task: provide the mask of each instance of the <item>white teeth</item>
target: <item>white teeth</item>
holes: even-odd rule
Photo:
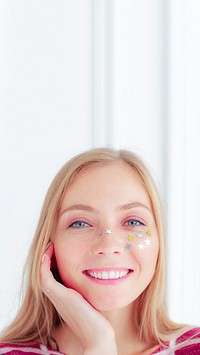
[[[118,279],[123,277],[127,275],[129,271],[130,270],[119,271],[115,271],[113,270],[109,272],[105,271],[100,272],[96,273],[98,272],[92,272],[88,271],[88,274],[92,277],[99,279],[107,280],[108,279]]]
[[[119,278],[119,274],[120,274],[118,270],[115,274],[115,278]]]
[[[110,271],[109,274],[109,279],[114,279],[115,277],[115,272],[114,271]]]
[[[109,274],[107,272],[103,271],[102,274],[102,279],[108,279],[109,278]]]

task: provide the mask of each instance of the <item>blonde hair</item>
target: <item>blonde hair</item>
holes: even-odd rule
[[[22,303],[18,313],[14,320],[4,331],[0,339],[1,342],[26,344],[40,341],[46,345],[47,338],[51,336],[53,330],[61,321],[59,316],[53,305],[46,296],[42,293],[40,285],[40,270],[41,260],[46,247],[52,236],[57,220],[61,203],[65,193],[78,174],[92,166],[112,164],[114,162],[123,162],[129,165],[140,178],[150,198],[159,236],[159,251],[156,269],[155,273],[149,285],[138,298],[138,312],[137,317],[139,336],[148,342],[155,343],[161,343],[171,338],[174,333],[183,327],[171,321],[167,314],[165,303],[165,247],[164,226],[162,208],[159,194],[150,173],[140,158],[132,152],[125,150],[116,150],[109,148],[98,148],[79,154],[66,163],[58,173],[51,184],[45,198],[38,225],[30,249],[27,259],[26,270],[26,292]]]

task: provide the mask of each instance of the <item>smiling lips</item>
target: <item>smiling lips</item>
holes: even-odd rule
[[[99,280],[117,280],[122,279],[134,270],[126,269],[121,269],[119,270],[108,270],[110,271],[102,270],[86,270],[84,273],[88,276],[94,279]]]

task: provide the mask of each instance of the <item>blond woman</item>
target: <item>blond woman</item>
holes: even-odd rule
[[[0,352],[19,355],[24,353],[37,354],[94,355],[175,354],[193,354],[200,353],[200,329],[175,323],[168,318],[165,302],[165,243],[162,208],[156,187],[149,172],[141,159],[130,151],[119,151],[107,148],[99,148],[82,153],[70,160],[58,173],[51,185],[46,196],[38,225],[27,260],[27,286],[23,301],[16,317],[0,336]]]

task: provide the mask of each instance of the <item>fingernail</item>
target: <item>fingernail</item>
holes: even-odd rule
[[[42,259],[41,263],[42,262],[43,263],[45,259],[46,255],[44,252]]]

